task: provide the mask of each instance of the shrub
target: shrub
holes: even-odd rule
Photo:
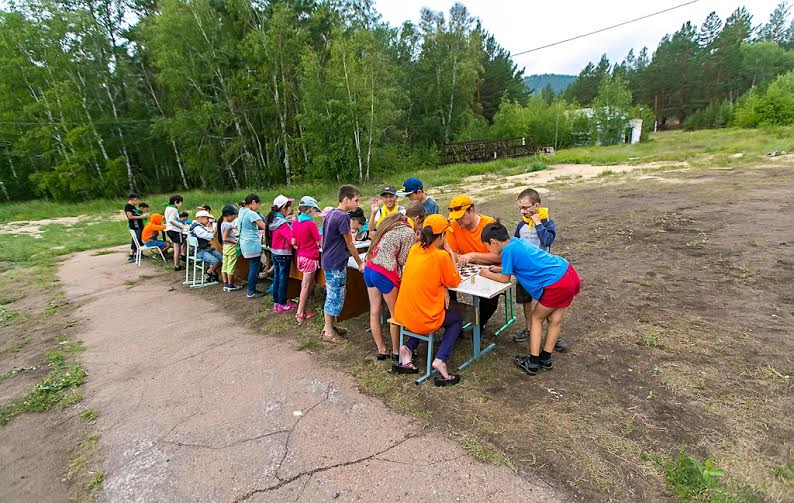
[[[735,123],[738,127],[752,128],[761,125],[794,125],[794,70],[778,77],[763,93],[754,89],[742,98],[736,110]]]

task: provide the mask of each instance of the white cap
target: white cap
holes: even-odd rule
[[[284,206],[289,202],[293,202],[294,200],[283,195],[279,195],[274,199],[273,204],[273,206],[280,208]]]
[[[196,213],[195,217],[197,218],[202,217],[207,217],[213,219],[215,218],[207,211],[205,210],[200,210]]]

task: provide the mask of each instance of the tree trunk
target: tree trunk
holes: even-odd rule
[[[363,181],[363,165],[361,151],[360,131],[359,122],[354,109],[355,106],[350,86],[348,72],[346,62],[346,54],[343,49],[342,54],[343,68],[345,79],[346,87],[349,99],[350,106],[354,121],[354,140],[356,148],[359,172],[359,181]]]
[[[292,175],[291,171],[288,144],[288,137],[286,127],[286,114],[282,109],[277,76],[274,72],[272,75],[273,87],[273,95],[277,110],[280,124],[284,154],[283,159],[285,169],[286,183],[287,185],[291,185],[291,181]]]

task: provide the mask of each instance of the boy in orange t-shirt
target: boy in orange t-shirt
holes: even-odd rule
[[[495,222],[494,218],[476,213],[471,197],[460,195],[451,200],[449,209],[449,218],[452,222],[451,229],[447,239],[447,250],[451,252],[459,264],[466,264],[470,263],[486,265],[500,265],[500,256],[490,253],[481,239],[482,232],[486,225]],[[484,331],[485,325],[497,310],[499,303],[499,296],[492,299],[481,298],[479,318],[481,331]],[[455,295],[452,295],[453,300],[457,300]]]
[[[424,221],[419,242],[413,245],[408,256],[401,280],[401,287],[396,303],[394,317],[397,322],[412,332],[423,335],[432,333],[442,327],[445,329],[440,346],[431,365],[442,376],[434,381],[437,386],[455,385],[459,380],[459,376],[448,374],[447,363],[454,345],[462,329],[462,319],[460,315],[449,308],[449,298],[447,288],[459,286],[461,279],[451,257],[445,249],[445,234],[449,228],[449,222],[442,215],[429,215]],[[420,340],[410,336],[400,350],[401,365],[395,365],[394,370],[400,373],[418,373],[418,369],[410,360]]]
[[[170,243],[156,239],[158,232],[165,231],[166,227],[163,223],[164,216],[158,213],[155,213],[150,216],[150,221],[146,223],[141,234],[143,243],[149,247],[159,247],[163,252],[167,252],[170,248]]]

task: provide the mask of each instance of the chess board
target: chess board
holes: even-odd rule
[[[466,280],[478,274],[482,266],[470,264],[466,265],[460,265],[460,263],[457,267],[460,276],[461,276],[462,280]]]

